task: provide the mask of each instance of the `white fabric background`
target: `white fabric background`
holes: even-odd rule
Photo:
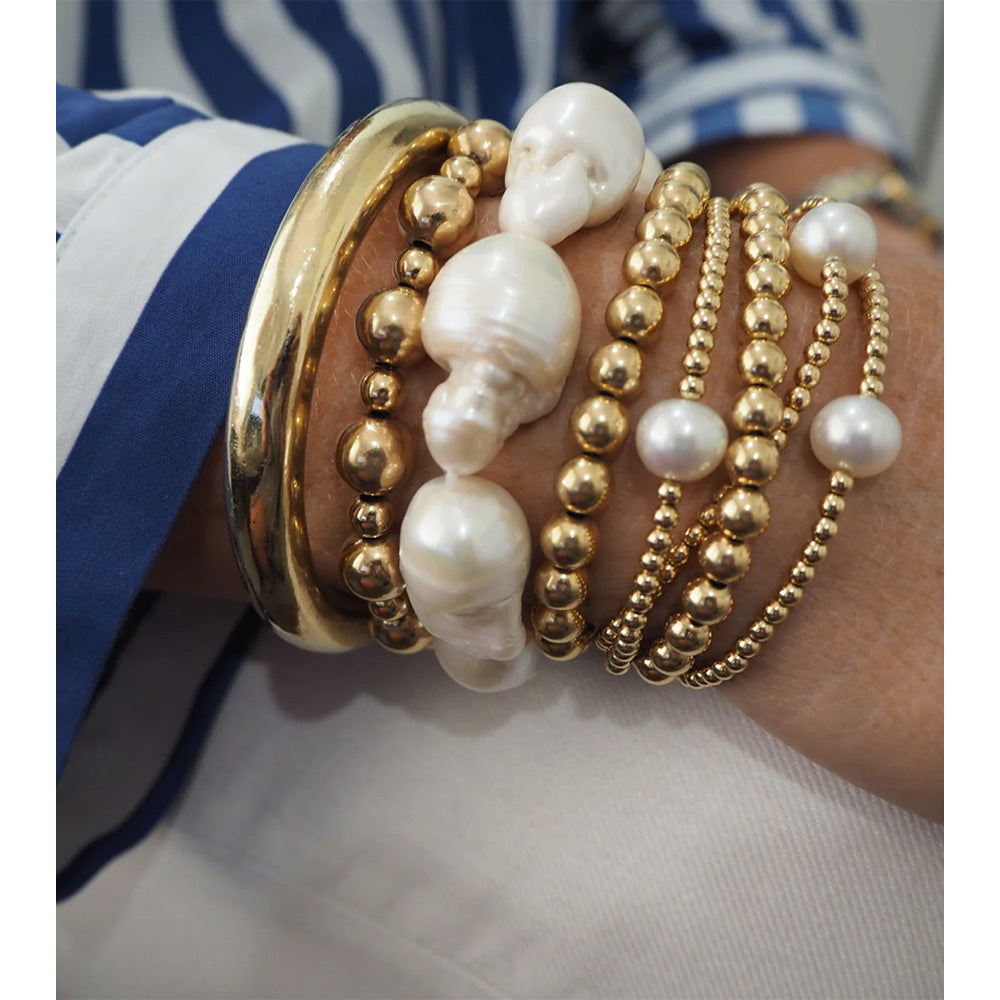
[[[942,996],[942,829],[857,790],[777,742],[733,709],[720,693],[650,688],[633,677],[612,679],[592,657],[548,667],[534,683],[499,696],[472,695],[446,679],[430,655],[402,659],[374,649],[336,659],[301,652],[266,634],[259,640],[226,702],[196,776],[170,821],[59,909],[59,993],[61,997],[416,998],[420,997],[775,998],[920,998]]]

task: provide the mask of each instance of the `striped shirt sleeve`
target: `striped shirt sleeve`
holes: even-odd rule
[[[57,328],[57,576],[58,768],[63,762],[114,638],[190,487],[223,418],[241,326],[258,273],[281,217],[322,148],[274,130],[213,118],[169,98],[118,92],[113,99],[60,86],[57,90]]]

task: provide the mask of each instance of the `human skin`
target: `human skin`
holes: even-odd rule
[[[889,295],[892,333],[882,400],[894,410],[903,428],[903,449],[893,466],[878,477],[857,480],[828,551],[804,597],[744,673],[718,688],[750,717],[792,747],[855,784],[936,822],[943,821],[943,271],[941,255],[919,234],[877,216],[880,240],[878,263]],[[305,503],[310,542],[318,577],[340,592],[339,552],[351,532],[347,514],[354,495],[335,470],[334,456],[340,432],[363,412],[355,386],[372,364],[354,333],[354,314],[367,293],[392,284],[392,261],[405,244],[393,198],[372,226],[343,289],[320,364],[307,441]],[[643,208],[637,196],[614,220],[572,236],[557,248],[581,290],[582,340],[561,401],[550,414],[516,432],[484,474],[510,491],[525,510],[534,537],[559,508],[554,489],[557,466],[579,452],[570,430],[570,412],[593,390],[586,373],[588,355],[610,338],[603,318],[608,300],[626,285],[620,266]],[[711,657],[724,653],[775,595],[808,539],[825,489],[826,472],[810,453],[807,427],[826,400],[858,392],[865,340],[858,295],[852,288],[848,317],[808,409],[782,452],[780,473],[764,490],[773,514],[767,530],[752,542],[752,571],[734,587],[735,608],[728,620],[715,628]],[[147,583],[155,588],[237,597],[244,593],[227,539],[220,439],[213,448]],[[843,167],[884,163],[879,154],[837,137],[747,140],[692,154],[712,175],[715,194],[732,195],[751,180],[767,180],[791,198],[811,181]],[[603,541],[591,569],[586,615],[595,624],[609,619],[629,590],[656,503],[656,479],[643,468],[631,443],[612,462],[614,490],[608,507],[597,517]],[[703,231],[701,226],[682,254],[682,269],[665,300],[660,340],[645,353],[644,389],[627,404],[632,424],[652,402],[676,394],[695,293]],[[726,417],[742,384],[734,361],[745,340],[738,317],[743,302],[741,237],[736,226],[704,401]],[[401,417],[417,433],[412,476],[392,497],[399,511],[419,485],[440,472],[419,440],[421,407],[443,373],[427,360],[403,372],[407,398]],[[818,316],[821,292],[793,274],[793,286],[784,300],[790,328],[782,343],[794,373]],[[685,489],[678,533],[725,477],[723,471]],[[496,199],[480,198],[474,235],[496,231]],[[673,589],[662,598],[647,634],[678,604]],[[608,676],[608,684],[639,681]]]

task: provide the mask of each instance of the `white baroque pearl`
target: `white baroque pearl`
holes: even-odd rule
[[[522,618],[522,594],[530,563],[531,541],[527,519],[513,497],[495,483],[476,477],[448,476],[427,481],[413,496],[400,526],[399,560],[410,603],[428,632],[465,656],[476,659],[509,660],[519,655],[528,641]]]
[[[539,656],[535,648],[529,644],[514,659],[502,661],[467,656],[449,644],[436,641],[433,647],[438,661],[449,677],[467,689],[483,693],[493,693],[512,689],[521,685],[532,678],[536,672]]]
[[[888,468],[896,458],[901,448],[902,435],[899,421],[891,409],[879,400],[869,396],[854,395],[840,397],[831,401],[816,416],[810,429],[810,440],[815,456],[829,470],[843,470],[858,478],[874,476]]]
[[[823,284],[822,267],[832,257],[838,257],[847,269],[847,282],[853,282],[863,275],[874,263],[877,250],[877,229],[871,217],[861,207],[845,202],[831,202],[816,207],[805,213],[794,227],[789,238],[791,264],[804,279],[817,286]]]
[[[648,196],[663,170],[663,166],[660,160],[652,150],[647,147],[644,154],[643,165],[634,190],[644,198]]]
[[[646,149],[641,125],[631,109],[615,95],[591,83],[568,83],[549,91],[525,111],[512,136],[499,215],[500,230],[525,233],[554,246],[577,229],[606,221],[626,203],[641,173]]]
[[[446,470],[466,476],[485,467],[500,450],[505,440],[522,423],[533,421],[556,407],[579,341],[581,304],[574,280],[559,255],[549,246],[522,234],[502,233],[483,238],[458,252],[444,264],[429,290],[422,318],[422,343],[428,355],[451,374],[432,394],[423,412],[423,426],[428,449],[437,463]]]
[[[675,398],[661,401],[651,406],[643,415],[636,426],[636,445],[641,460],[646,468],[657,477],[689,482],[703,478],[718,466],[724,456],[728,443],[728,431],[722,418],[706,404],[693,400]]]

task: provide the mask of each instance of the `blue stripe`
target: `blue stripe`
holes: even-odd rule
[[[698,109],[693,116],[695,131],[694,145],[699,146],[740,135],[741,128],[738,110],[739,102],[735,99],[726,99]]]
[[[182,53],[220,116],[291,132],[291,118],[282,100],[258,74],[253,66],[227,36],[214,3],[209,0],[171,0],[171,13]]]
[[[840,32],[854,39],[860,39],[863,35],[854,5],[846,0],[832,0],[831,4],[835,25]]]
[[[421,76],[422,96],[440,99],[442,95],[434,93],[434,88],[431,82],[430,59],[429,50],[425,34],[423,21],[419,14],[417,4],[410,0],[395,0],[395,4],[408,36],[411,48],[416,57]]]
[[[462,4],[464,16],[468,19],[469,52],[476,77],[479,100],[478,116],[494,119],[513,126],[512,115],[522,84],[519,62],[515,55],[518,50],[509,2],[490,2],[475,4]]]
[[[100,89],[121,89],[125,84],[118,53],[118,20],[116,3],[112,0],[90,0],[87,4],[84,33],[86,40],[84,52],[82,85],[87,88]]]
[[[145,113],[130,121],[110,130],[111,134],[140,145],[144,145],[173,128],[197,120],[207,120],[207,115],[182,105],[172,104]]]
[[[339,2],[317,3],[310,0],[285,0],[284,6],[293,20],[328,56],[340,78],[341,86],[341,119],[339,123],[329,123],[334,132],[340,132],[355,121],[365,116],[382,102],[379,76],[364,46],[351,31],[342,14]]]
[[[733,41],[704,15],[698,0],[660,0],[664,16],[673,26],[682,45],[696,63],[731,53],[734,49]]]
[[[817,37],[802,21],[795,10],[784,0],[759,0],[760,9],[764,13],[778,18],[785,24],[788,30],[788,40],[790,45],[825,51],[826,45],[823,39]]]
[[[324,151],[319,145],[301,144],[258,156],[237,174],[186,239],[162,276],[106,382],[57,480],[57,766],[60,771],[116,634],[178,512],[223,419],[243,320],[264,258],[282,218],[304,177]]]
[[[205,743],[213,723],[242,661],[264,625],[254,611],[248,610],[234,629],[196,694],[191,711],[169,758],[145,797],[122,823],[85,847],[57,876],[56,893],[58,902],[64,901],[82,888],[109,862],[144,838],[161,819],[182,788]]]
[[[162,109],[178,106],[168,97],[149,97],[118,100],[107,100],[81,90],[56,83],[56,131],[71,147],[95,136],[119,129],[139,116]]]
[[[462,106],[462,95],[459,83],[461,76],[461,67],[468,58],[471,51],[471,45],[466,14],[466,4],[461,0],[441,0],[442,21],[444,26],[444,51],[448,54],[445,60],[445,91],[444,100],[459,109],[470,118],[480,116],[479,107]]]
[[[805,117],[805,132],[823,132],[846,133],[848,129],[843,113],[840,99],[827,91],[807,89],[799,90]]]

